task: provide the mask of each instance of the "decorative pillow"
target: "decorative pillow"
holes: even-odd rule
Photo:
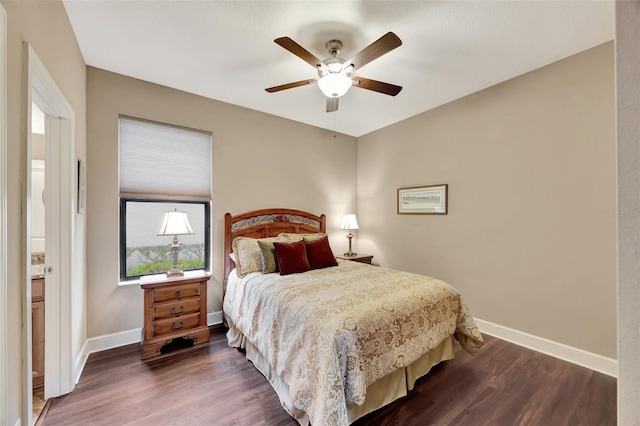
[[[249,273],[262,271],[262,262],[259,245],[258,244],[258,239],[246,237],[236,237],[232,244],[233,252],[235,259],[237,276],[243,277]],[[277,241],[279,237],[263,238],[262,241]]]
[[[286,242],[295,242],[302,241],[303,239],[302,234],[290,233],[281,233],[278,235],[279,241]]]
[[[311,269],[319,269],[338,265],[337,261],[329,245],[328,239],[326,236],[323,238],[312,241],[304,241],[308,261]]]
[[[324,233],[315,233],[313,234],[301,234],[303,239],[303,241],[308,242],[315,241],[319,240],[323,238],[327,238],[327,235]]]
[[[269,273],[278,272],[279,268],[276,256],[274,245],[272,241],[259,240],[257,241],[260,251],[262,266],[261,273]]]
[[[273,242],[281,275],[285,275],[295,273],[304,272],[310,270],[310,266],[307,258],[305,244],[302,240],[297,242],[289,243]]]

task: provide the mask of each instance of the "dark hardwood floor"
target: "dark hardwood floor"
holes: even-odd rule
[[[240,352],[227,346],[223,328],[214,328],[211,334],[211,344],[207,347],[149,363],[141,363],[139,345],[131,345],[91,355],[78,385],[72,393],[54,400],[43,422],[43,426],[66,425],[243,425],[298,425],[281,406],[274,391],[266,380]],[[485,335],[486,345],[474,358],[457,346],[455,359],[436,366],[428,376],[420,380],[409,396],[359,420],[356,425],[542,425],[546,426],[575,425],[616,425],[616,379]]]

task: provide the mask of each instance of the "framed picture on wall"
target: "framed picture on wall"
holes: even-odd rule
[[[440,184],[438,185],[433,185],[414,187],[399,188],[397,194],[397,214],[447,214],[447,202],[448,196],[447,192],[448,184]]]
[[[77,163],[77,214],[84,214],[86,198],[86,173],[85,166],[82,160],[78,158]]]

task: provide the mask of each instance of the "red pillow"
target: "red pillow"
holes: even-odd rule
[[[309,263],[311,269],[319,269],[338,265],[336,260],[329,245],[328,238],[324,237],[317,240],[304,243],[306,247],[306,252]]]
[[[310,266],[308,261],[304,242],[302,241],[291,243],[283,243],[273,242],[281,275],[285,275],[295,273],[304,272],[310,270]]]

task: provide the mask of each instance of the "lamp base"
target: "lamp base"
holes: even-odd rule
[[[167,279],[168,278],[173,277],[184,276],[184,272],[179,268],[175,268],[174,266],[174,268],[166,272]]]
[[[178,252],[182,249],[183,245],[182,243],[178,243],[178,238],[176,234],[173,238],[173,243],[169,245],[171,249],[173,264],[172,269],[166,272],[167,278],[174,277],[180,277],[184,276],[184,273],[180,267],[178,263]]]
[[[347,237],[349,243],[348,248],[348,252],[344,253],[344,256],[354,257],[358,254],[354,252],[352,250],[352,241],[353,235],[350,231]]]

